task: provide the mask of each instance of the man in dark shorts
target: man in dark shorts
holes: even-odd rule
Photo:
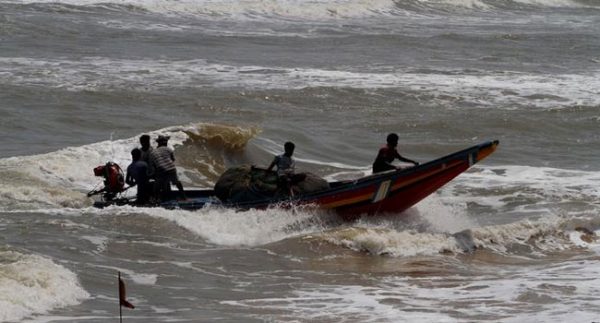
[[[399,154],[396,148],[397,147],[399,138],[397,134],[392,133],[387,136],[387,145],[383,147],[379,150],[378,154],[373,164],[373,174],[390,170],[394,170],[399,169],[395,166],[391,163],[396,159],[405,162],[411,163],[416,166],[420,164],[415,161],[405,158]]]
[[[155,175],[155,185],[154,190],[155,196],[159,197],[164,201],[171,190],[171,184],[174,184],[178,188],[181,198],[185,200],[185,195],[183,187],[178,178],[175,164],[174,163],[175,160],[173,150],[166,146],[170,137],[160,135],[156,140],[158,147],[152,150],[150,154],[150,161],[151,167],[154,171]]]
[[[136,148],[131,151],[132,158],[132,162],[127,168],[127,172],[125,181],[128,185],[133,186],[137,186],[137,195],[136,204],[143,205],[148,203],[151,191],[151,187],[149,184],[148,169],[148,165],[145,161],[141,160],[142,152],[140,149]]]

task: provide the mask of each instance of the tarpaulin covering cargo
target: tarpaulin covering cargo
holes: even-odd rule
[[[303,173],[297,174],[300,181],[292,183],[289,188],[282,185],[275,172],[268,172],[264,169],[258,168],[248,165],[244,165],[231,168],[224,172],[216,183],[214,188],[215,194],[221,201],[228,202],[240,202],[251,201],[263,198],[269,198],[275,196],[290,195],[290,189],[295,194],[306,194],[321,191],[329,188],[328,182],[318,176],[311,173]]]

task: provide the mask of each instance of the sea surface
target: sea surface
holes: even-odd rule
[[[0,0],[0,322],[117,322],[119,315],[116,272],[120,272],[127,287],[127,299],[137,307],[122,310],[126,322],[600,322],[600,1],[589,0]],[[425,162],[488,140],[500,140],[499,150],[403,214],[380,214],[345,223],[337,215],[310,208],[235,211],[212,206],[196,211],[124,207],[94,208],[86,193],[101,183],[92,170],[110,160],[126,167],[141,134],[170,135],[180,176],[186,188],[211,188],[224,170],[239,163],[266,166],[288,140],[296,143],[297,168],[331,180],[356,178],[370,174],[370,165],[389,132],[400,134],[399,152],[406,157]]]

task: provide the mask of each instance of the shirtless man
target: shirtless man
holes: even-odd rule
[[[395,166],[391,163],[396,159],[405,162],[411,163],[416,166],[420,164],[415,161],[408,159],[404,157],[399,154],[396,148],[397,147],[399,138],[397,134],[392,133],[387,136],[387,145],[383,147],[379,150],[378,154],[373,164],[373,174],[390,170],[394,170],[399,169]]]

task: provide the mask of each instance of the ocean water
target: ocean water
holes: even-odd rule
[[[0,322],[109,322],[118,320],[117,271],[121,272],[135,310],[123,309],[125,322],[600,322],[600,2],[593,0],[54,0],[0,0]],[[332,180],[354,178],[369,174],[374,155],[390,131],[400,134],[400,153],[421,163],[487,140],[500,139],[499,150],[404,214],[381,214],[346,223],[335,215],[307,207],[241,211],[210,207],[195,212],[131,207],[94,208],[85,193],[100,184],[91,169],[112,159],[125,167],[141,133],[170,135],[184,187],[210,188],[225,168],[239,164],[267,165],[287,140],[295,141],[298,168]]]

